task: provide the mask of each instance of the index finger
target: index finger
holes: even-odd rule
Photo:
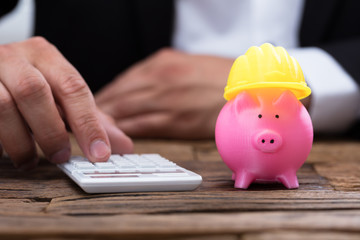
[[[33,38],[32,44],[33,50],[30,54],[29,58],[32,63],[43,75],[51,87],[54,97],[56,101],[64,112],[65,117],[79,144],[83,152],[89,160],[93,162],[100,161],[106,161],[110,156],[111,152],[109,140],[105,130],[98,118],[96,106],[91,92],[85,81],[80,74],[65,58],[57,49],[40,36],[39,38]]]

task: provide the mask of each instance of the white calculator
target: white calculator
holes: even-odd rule
[[[71,157],[67,163],[57,165],[61,169],[87,193],[103,193],[126,192],[161,191],[184,191],[196,189],[202,182],[202,177],[195,173],[181,167],[157,154],[125,154],[123,155],[112,155],[107,162],[102,162],[92,163],[85,158],[80,156]]]

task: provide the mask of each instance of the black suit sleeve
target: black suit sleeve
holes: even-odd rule
[[[300,42],[302,46],[314,46],[322,48],[334,57],[355,80],[360,85],[360,1],[354,0],[308,0],[305,4],[302,23],[300,33]]]
[[[341,40],[331,43],[320,45],[320,47],[332,55],[344,68],[354,79],[360,85],[360,37],[348,38],[350,39]]]

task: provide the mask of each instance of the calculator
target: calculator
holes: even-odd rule
[[[111,155],[107,162],[99,162],[93,163],[81,156],[73,156],[67,163],[59,164],[58,167],[64,172],[87,193],[104,193],[127,192],[169,191],[186,191],[195,189],[202,183],[202,177],[195,173],[179,166],[173,162],[157,154],[125,154],[123,155]]]

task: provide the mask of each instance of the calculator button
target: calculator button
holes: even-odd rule
[[[111,158],[110,156],[109,161],[117,162],[128,161],[127,159],[119,155],[111,155]]]
[[[121,169],[133,169],[137,167],[133,164],[116,164],[117,167]]]
[[[111,169],[115,168],[115,165],[113,163],[109,162],[98,162],[94,164],[97,168],[106,169]]]
[[[143,168],[154,168],[157,166],[155,164],[151,163],[140,163],[139,166]]]
[[[119,164],[123,163],[132,164],[132,162],[126,159],[112,159],[109,161],[115,163]]]
[[[128,160],[124,158],[120,159],[121,158],[110,158],[110,161],[116,165],[117,166],[122,168],[123,167],[134,167],[134,164]]]
[[[73,164],[76,168],[81,169],[91,169],[96,167],[91,163],[87,162],[86,162],[74,162]]]
[[[140,155],[136,154],[124,154],[123,157],[127,159],[132,161],[136,161],[140,159]]]

